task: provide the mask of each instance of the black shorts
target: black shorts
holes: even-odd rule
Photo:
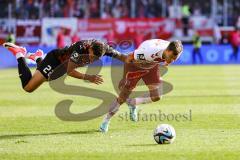
[[[61,63],[57,58],[55,55],[55,53],[59,51],[59,49],[55,49],[51,51],[50,51],[38,66],[37,69],[38,70],[40,71],[47,80],[49,80],[50,73],[51,74],[52,74],[55,68],[59,66]]]

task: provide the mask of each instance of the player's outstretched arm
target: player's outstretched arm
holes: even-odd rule
[[[106,52],[105,55],[108,56],[112,57],[126,63],[129,63],[133,58],[128,55],[123,54],[116,50],[111,47],[109,47]]]
[[[101,75],[90,75],[81,73],[75,69],[79,66],[78,65],[70,60],[68,64],[67,70],[67,74],[72,77],[75,78],[80,79],[87,80],[92,83],[98,84],[102,84],[103,82],[103,78],[102,80]]]

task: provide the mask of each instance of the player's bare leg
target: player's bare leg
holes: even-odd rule
[[[39,71],[35,71],[35,72],[32,76],[32,74],[29,68],[26,63],[25,59],[26,53],[26,49],[22,47],[16,45],[12,43],[4,43],[3,46],[9,50],[16,58],[18,62],[18,69],[20,80],[21,78],[22,88],[27,92],[31,92],[38,88],[46,79]]]
[[[46,81],[46,79],[42,74],[40,71],[36,70],[29,81],[28,82],[24,87],[23,89],[27,92],[31,93],[32,92],[37,89],[40,85]]]
[[[109,114],[108,112],[106,116],[103,121],[103,122],[100,127],[100,131],[102,132],[106,132],[108,131],[108,127],[110,122],[110,119],[116,114],[119,109],[120,105],[126,102],[129,97],[129,96],[134,88],[135,88],[137,83],[143,75],[147,74],[149,72],[143,71],[138,71],[136,72],[129,72],[124,76],[125,78],[121,81],[119,85],[120,93],[118,97],[109,107]],[[132,108],[136,110],[136,107]],[[131,119],[134,121],[135,121],[135,119]],[[131,114],[130,117],[131,118],[132,118]],[[134,83],[131,83],[132,82]]]
[[[100,131],[103,132],[107,132],[109,127],[110,119],[116,114],[119,109],[120,105],[127,101],[129,105],[130,104],[131,104],[130,111],[130,118],[132,121],[136,121],[138,120],[137,113],[137,108],[136,106],[140,104],[143,104],[155,102],[161,99],[161,88],[163,88],[159,85],[148,85],[149,90],[149,94],[144,95],[144,96],[131,99],[128,99],[128,98],[132,91],[133,90],[127,87],[128,86],[123,86],[123,88],[122,88],[118,98],[112,102],[112,103],[109,107],[109,111],[103,121],[100,127]]]
[[[100,127],[100,131],[103,132],[107,132],[108,130],[109,125],[110,121],[110,120],[117,112],[118,111],[120,106],[125,102],[126,102],[127,98],[128,98],[132,91],[131,89],[124,87],[121,90],[121,91],[118,98],[113,101],[109,107],[109,111],[105,117]]]
[[[158,101],[162,98],[161,97],[160,86],[158,85],[148,85],[149,91],[149,93],[144,95],[140,97],[132,98],[127,99],[127,103],[134,106],[141,104],[145,104]]]
[[[141,104],[145,104],[154,102],[159,101],[162,97],[162,86],[158,84],[154,85],[148,85],[149,91],[149,93],[145,94],[144,95],[140,97],[132,98],[127,99],[127,103],[129,107],[130,113],[130,120],[135,121],[135,122],[138,121],[138,116],[137,111],[138,107],[137,106]]]

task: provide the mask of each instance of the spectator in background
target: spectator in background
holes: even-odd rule
[[[61,3],[62,4],[61,7],[63,9],[63,13],[64,17],[73,17],[74,13],[74,6],[75,2],[74,4],[75,1],[69,0],[65,0],[67,1],[65,4],[63,0]]]
[[[180,5],[174,6],[172,2],[171,1],[167,1],[167,3],[168,9],[167,14],[169,18],[174,18],[181,19],[182,18],[182,14],[181,7]]]
[[[30,19],[38,19],[39,17],[39,2],[35,0],[36,1],[32,0],[28,0],[26,4],[24,4],[25,10],[26,10],[28,15],[26,16]]]
[[[219,27],[218,24],[214,24],[213,33],[214,38],[214,42],[217,44],[219,44],[222,38],[221,32]]]
[[[230,42],[233,50],[233,54],[230,56],[230,60],[234,60],[237,61],[238,59],[238,54],[240,42],[240,29],[236,29],[238,28],[236,27],[235,31],[232,32],[230,36]]]
[[[73,16],[79,18],[83,18],[85,15],[85,10],[87,9],[87,5],[85,0],[77,0],[74,5],[73,8]]]
[[[190,8],[188,4],[184,4],[182,7],[182,17],[183,31],[184,36],[188,36],[189,21],[189,19],[191,15]]]
[[[90,18],[96,18],[100,17],[99,3],[94,0],[90,0],[90,3],[88,4],[89,10],[89,14]]]
[[[71,39],[72,43],[74,43],[80,41],[80,37],[78,35],[76,31],[72,36]]]
[[[221,44],[229,44],[229,36],[227,32],[224,32],[220,41]]]
[[[66,31],[65,30],[67,29],[61,28],[58,33],[57,38],[57,48],[64,48],[66,46],[65,43],[65,33]]]
[[[240,16],[238,16],[238,19],[236,25],[237,29],[240,30]]]
[[[201,5],[197,2],[193,4],[195,5],[194,6],[192,12],[192,16],[196,17],[201,16],[202,16],[201,7],[200,8]]]
[[[158,11],[156,9],[156,4],[154,0],[150,0],[148,1],[147,10],[147,16],[145,17],[151,18],[156,17]]]
[[[24,18],[23,16],[26,12],[24,8],[23,6],[22,8],[23,4],[21,3],[24,3],[20,0],[16,0],[15,9],[15,15],[14,15],[17,19]],[[7,6],[6,8],[8,8]],[[0,17],[2,17],[1,15]],[[2,4],[1,5],[2,7]]]
[[[63,6],[59,4],[61,3],[59,3],[55,0],[50,0],[50,17],[63,17],[63,9],[60,7]]]
[[[116,6],[112,12],[113,12],[113,17],[116,18],[121,18],[122,12],[123,12],[123,8],[121,4],[120,4]]]
[[[15,36],[13,33],[9,31],[6,39],[6,42],[14,43],[14,45],[16,41]]]
[[[129,18],[130,16],[129,11],[129,7],[128,9],[127,5],[123,5],[123,11],[121,17],[122,18]]]
[[[194,35],[193,36],[193,40],[192,38],[193,42],[193,47],[192,58],[193,64],[196,64],[196,58],[198,55],[198,57],[200,61],[200,63],[203,63],[203,60],[200,49],[201,49],[202,43],[201,38],[198,32],[196,31]]]
[[[103,12],[101,16],[101,18],[105,19],[108,18],[112,18],[111,9],[109,5],[106,5]]]
[[[8,18],[8,7],[10,3],[11,5],[13,14],[11,15],[19,19],[35,19],[47,17],[66,17],[91,18],[105,18],[112,17],[117,18],[126,17],[130,17],[132,0],[7,0],[0,0],[1,7],[0,14],[1,18]],[[171,18],[176,18],[181,19],[183,13],[183,22],[188,23],[188,19],[190,14],[197,15],[202,15],[210,17],[212,12],[212,8],[211,5],[214,4],[210,1],[200,1],[180,0],[176,1],[172,0],[135,0],[135,11],[136,17],[149,17],[147,18],[165,16]],[[239,14],[240,0],[234,0],[236,1],[230,0],[232,1],[227,1],[228,7],[228,25],[234,25],[238,18]],[[217,1],[216,9],[217,19],[219,24],[223,25],[223,5],[222,1]],[[103,7],[104,12],[100,15],[100,11],[101,7]],[[187,26],[185,27],[184,33],[186,34]],[[184,6],[179,5],[181,2]],[[99,4],[104,4],[103,6]]]
[[[145,9],[143,5],[139,5],[137,12],[137,16],[138,18],[142,18],[145,17],[144,13]]]

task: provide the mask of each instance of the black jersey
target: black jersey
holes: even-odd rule
[[[89,52],[90,51],[88,51],[91,46],[92,43],[98,41],[96,42],[102,43],[105,49],[105,53],[101,53],[101,55],[104,55],[112,57],[116,52],[115,50],[111,48],[108,44],[100,42],[101,41],[96,40],[92,39],[94,40],[83,40],[76,42],[71,45],[59,50],[59,52],[55,52],[55,57],[62,63],[66,62],[66,61],[70,60],[76,63],[81,64],[86,64],[90,63],[89,56],[88,57]]]
[[[120,53],[111,47],[109,45],[96,40],[82,40],[62,49],[56,49],[49,52],[38,67],[37,69],[43,74],[46,79],[48,79],[50,74],[58,67],[61,66],[60,68],[65,71],[66,71],[69,60],[75,63],[79,66],[83,66],[88,64],[90,63],[89,54],[89,49],[91,46],[93,42],[97,42],[102,43],[104,50],[101,52],[105,52],[96,55],[104,55],[116,58],[120,56]],[[96,56],[96,60],[100,58]],[[55,79],[57,78],[53,78],[51,79]]]

